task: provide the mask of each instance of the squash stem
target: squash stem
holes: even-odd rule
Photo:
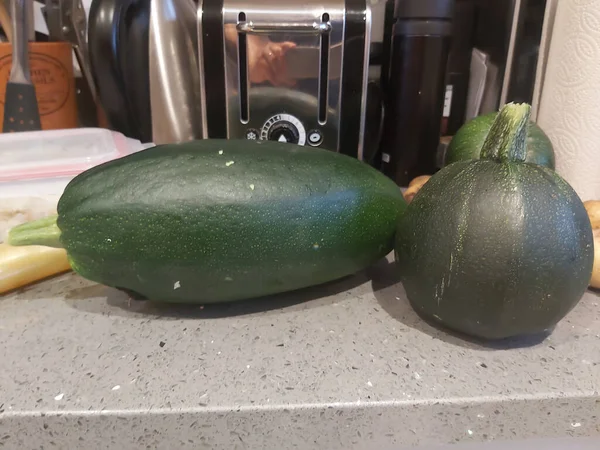
[[[8,234],[8,244],[12,246],[25,246],[36,245],[57,248],[63,248],[60,238],[61,232],[57,225],[57,216],[53,215],[45,218],[25,223],[17,226],[11,229]]]
[[[525,103],[521,104],[507,103],[500,111],[494,121],[482,147],[481,158],[489,159],[501,162],[524,162],[526,158],[526,144],[527,134],[531,111],[531,106]]]

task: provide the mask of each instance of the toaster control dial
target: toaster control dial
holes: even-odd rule
[[[268,119],[263,126],[261,130],[261,139],[291,143],[301,145],[305,145],[306,141],[306,130],[302,123],[294,116],[287,114],[278,114]]]

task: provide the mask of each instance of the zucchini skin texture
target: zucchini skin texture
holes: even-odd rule
[[[528,163],[502,163],[484,160],[456,162],[442,169],[423,186],[400,220],[396,249],[396,258],[404,287],[411,305],[422,316],[455,331],[483,339],[499,339],[538,334],[551,330],[580,300],[587,288],[590,279],[594,253],[591,227],[585,208],[574,190],[551,169]]]
[[[367,267],[392,251],[398,219],[406,207],[401,191],[394,182],[362,162],[330,151],[266,141],[226,140],[204,140],[178,144],[161,145],[93,168],[72,179],[58,203],[58,226],[73,269],[85,278],[134,293],[150,300],[181,303],[215,303],[258,297],[320,284],[350,275]]]

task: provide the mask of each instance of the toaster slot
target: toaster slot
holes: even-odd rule
[[[246,33],[238,31],[238,64],[239,72],[238,77],[239,83],[240,121],[246,125],[249,121],[249,98],[248,91],[249,87],[248,64],[248,57],[247,53],[248,49],[247,42],[247,37]],[[246,19],[246,15],[244,12],[240,12],[238,16],[238,23],[245,23]]]
[[[320,125],[324,125],[327,121],[328,99],[329,69],[330,34],[327,32],[320,34],[320,63],[318,93],[318,121]],[[330,17],[328,13],[324,13],[322,16],[322,22],[323,28],[330,29]]]

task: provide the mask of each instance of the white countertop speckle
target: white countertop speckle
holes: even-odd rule
[[[407,303],[403,289],[394,276],[394,266],[384,261],[367,272],[338,282],[272,298],[225,305],[171,307],[129,300],[125,294],[87,281],[72,273],[0,299],[0,362],[0,438],[0,448],[46,448],[51,440],[57,448],[167,448],[289,448],[366,449],[498,440],[600,435],[600,297],[591,291],[546,340],[524,340],[484,346],[434,328],[418,318]]]

